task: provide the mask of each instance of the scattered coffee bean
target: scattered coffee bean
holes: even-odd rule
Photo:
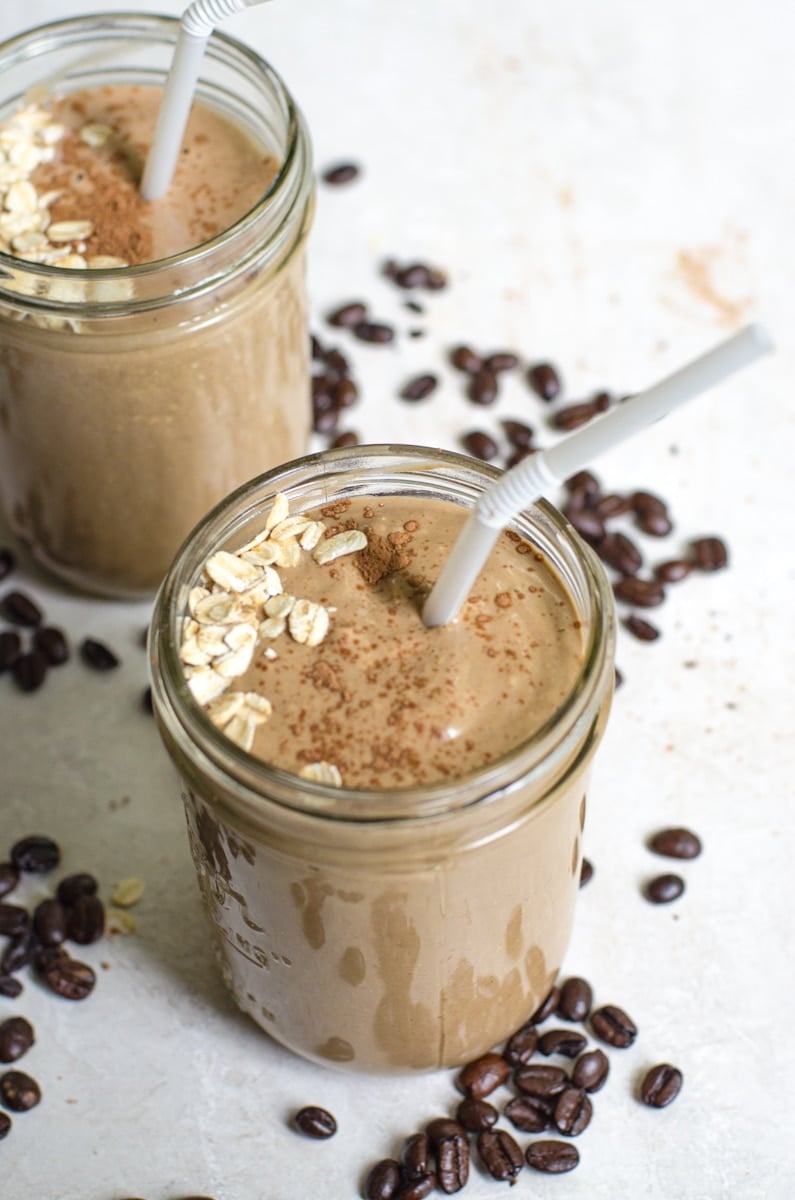
[[[88,666],[97,671],[109,671],[119,666],[119,660],[115,653],[101,641],[91,638],[87,638],[80,644],[80,653],[83,660]]]
[[[59,882],[56,892],[57,897],[61,904],[68,908],[75,904],[79,897],[95,895],[98,890],[98,882],[93,875],[86,873],[76,873],[65,877]]]
[[[483,1131],[477,1135],[477,1145],[480,1157],[492,1178],[499,1181],[514,1180],[520,1172],[524,1161],[521,1150],[511,1135],[503,1130]]]
[[[42,612],[36,603],[25,593],[18,591],[10,591],[0,601],[0,614],[10,623],[26,627],[35,627],[39,625],[43,618]]]
[[[71,958],[63,952],[51,950],[40,966],[40,972],[47,986],[56,994],[67,1000],[79,1001],[87,998],[95,986],[96,978],[94,971],[90,966]]]
[[[640,1088],[640,1096],[643,1103],[650,1107],[661,1108],[665,1107],[675,1099],[681,1090],[683,1082],[683,1075],[679,1069],[668,1064],[660,1064],[651,1068],[643,1078]]]
[[[425,373],[412,378],[403,386],[399,394],[402,399],[413,402],[423,400],[435,390],[438,384],[438,379],[436,375],[429,373]]]
[[[506,466],[508,470],[532,454],[537,452],[538,448],[532,447],[516,447],[506,460]]]
[[[702,849],[702,844],[698,836],[687,828],[681,827],[671,827],[660,830],[649,839],[648,846],[650,850],[662,856],[680,859],[692,859],[700,856]]]
[[[579,1153],[575,1145],[549,1139],[535,1141],[528,1146],[525,1157],[528,1166],[546,1174],[559,1174],[567,1172],[575,1168],[579,1162]]]
[[[694,564],[700,571],[712,572],[725,568],[728,563],[728,550],[724,541],[717,536],[701,537],[693,541],[690,547],[693,558]]]
[[[548,1031],[540,1037],[538,1047],[540,1052],[546,1056],[557,1054],[570,1058],[575,1058],[584,1050],[588,1040],[580,1033],[570,1030],[561,1028]]]
[[[500,351],[489,354],[484,360],[484,367],[493,373],[497,374],[515,369],[519,364],[519,358],[515,353],[507,351]]]
[[[498,391],[497,375],[483,367],[472,375],[468,390],[468,396],[474,403],[484,406],[490,405],[497,399]]]
[[[666,583],[679,582],[690,574],[692,567],[692,563],[685,559],[677,559],[673,560],[668,560],[658,564],[654,569],[654,576],[661,582]]]
[[[401,1161],[404,1178],[408,1180],[417,1180],[428,1174],[429,1168],[430,1140],[428,1134],[424,1132],[418,1132],[408,1137],[404,1142],[401,1154]]]
[[[44,683],[47,671],[47,659],[39,649],[20,654],[15,660],[11,669],[13,680],[20,691],[28,693],[38,690]]]
[[[633,541],[622,533],[607,533],[598,546],[598,557],[624,575],[635,575],[642,565],[642,554]]]
[[[515,420],[510,420],[506,419],[501,422],[504,433],[511,445],[519,449],[526,449],[531,446],[534,435],[533,429],[525,423]]]
[[[496,443],[487,433],[475,430],[465,434],[461,439],[464,447],[470,455],[483,461],[491,461],[498,455],[498,447]]]
[[[59,628],[48,626],[37,629],[34,634],[33,641],[34,647],[42,653],[50,666],[56,666],[65,663],[69,657],[69,648],[65,634]]]
[[[33,927],[37,938],[41,946],[50,947],[59,945],[66,939],[67,923],[66,911],[63,906],[57,899],[48,898],[43,900],[36,906],[33,916]]]
[[[459,345],[451,351],[450,359],[453,366],[467,374],[473,376],[483,369],[483,362],[480,356],[468,346],[464,345]]]
[[[643,890],[644,896],[651,902],[655,904],[667,904],[679,898],[685,890],[684,880],[678,874],[668,873],[657,876],[646,883]]]
[[[356,447],[359,443],[359,439],[356,433],[350,431],[346,431],[338,435],[331,443],[330,449],[342,449]]]
[[[506,1045],[503,1055],[511,1067],[516,1067],[529,1062],[536,1050],[538,1043],[538,1032],[535,1025],[529,1022],[513,1034]]]
[[[13,863],[21,872],[34,873],[45,873],[55,868],[60,861],[60,850],[57,844],[49,837],[42,835],[29,835],[15,843],[11,850],[11,859]]]
[[[484,1100],[467,1097],[459,1105],[456,1111],[456,1119],[467,1132],[475,1133],[492,1128],[497,1122],[499,1114],[496,1108]]]
[[[655,607],[661,604],[666,596],[662,585],[657,579],[647,579],[636,576],[624,576],[615,584],[614,593],[618,599],[639,607]]]
[[[604,1042],[618,1048],[625,1048],[631,1045],[634,1041],[638,1031],[636,1026],[629,1016],[621,1009],[614,1005],[606,1005],[596,1010],[591,1014],[590,1023],[595,1034]]]
[[[553,1117],[554,1124],[558,1131],[568,1136],[577,1136],[585,1129],[590,1122],[592,1115],[592,1105],[590,1099],[584,1091],[574,1086],[567,1086],[557,1099]]]
[[[667,515],[655,512],[651,512],[638,518],[638,523],[643,532],[651,536],[660,537],[665,537],[673,530],[673,523]]]
[[[356,164],[352,162],[345,162],[333,165],[325,169],[321,176],[323,182],[334,186],[348,183],[358,178],[360,174],[360,167]]]
[[[603,520],[608,520],[631,511],[632,507],[631,497],[612,493],[595,498],[594,509]]]
[[[574,1066],[571,1077],[572,1084],[588,1093],[593,1093],[601,1089],[605,1082],[609,1073],[609,1060],[602,1050],[597,1048],[580,1056]]]
[[[395,1200],[425,1200],[436,1188],[436,1177],[434,1173],[430,1172],[417,1179],[404,1182],[396,1194]]]
[[[395,332],[393,328],[385,323],[370,321],[362,321],[352,327],[353,334],[361,341],[374,344],[385,344],[390,343],[394,340]]]
[[[554,427],[562,431],[572,431],[590,421],[600,411],[592,400],[567,405],[557,410],[551,418],[551,422]]]
[[[13,1123],[7,1113],[0,1111],[0,1140],[6,1137],[10,1131]]]
[[[560,1001],[560,988],[554,985],[545,998],[531,1017],[531,1022],[535,1024],[539,1024],[556,1012]]]
[[[393,1200],[397,1193],[401,1182],[401,1176],[400,1165],[393,1159],[383,1159],[374,1165],[368,1174],[365,1183],[364,1190],[365,1200]]]
[[[625,626],[630,633],[639,640],[648,642],[656,640],[661,636],[660,631],[655,625],[639,617],[635,614],[631,614],[624,621]]]
[[[389,277],[400,287],[406,289],[422,288],[429,290],[440,290],[447,286],[447,277],[443,271],[424,263],[415,262],[401,267],[393,263],[389,272]]]
[[[99,940],[104,933],[105,917],[104,905],[97,895],[80,895],[67,911],[67,935],[69,939],[81,945],[89,945]]]
[[[339,420],[339,414],[335,407],[330,407],[320,411],[316,411],[313,420],[313,428],[314,432],[327,434],[335,430]]]
[[[147,714],[152,715],[154,711],[153,702],[152,690],[151,686],[147,686],[141,694],[140,702],[142,710]]]
[[[593,997],[591,985],[584,979],[579,977],[571,977],[565,981],[561,988],[560,999],[557,1008],[557,1014],[566,1020],[581,1022],[586,1020],[591,1008]]]
[[[593,864],[587,858],[583,858],[581,868],[579,885],[582,889],[589,882],[593,876],[594,872]],[[619,686],[622,680],[619,676],[619,672],[616,670],[616,686]]]
[[[557,398],[561,391],[562,385],[560,377],[553,365],[544,361],[532,366],[527,373],[527,379],[534,392],[544,400],[551,401]]]
[[[337,1123],[332,1114],[323,1108],[315,1106],[307,1106],[295,1113],[294,1122],[295,1128],[301,1133],[314,1139],[328,1139],[337,1132]]]
[[[8,937],[16,937],[27,932],[30,926],[30,918],[26,909],[18,905],[7,903],[0,903],[0,935]]]
[[[12,1070],[0,1076],[0,1102],[7,1108],[14,1112],[28,1111],[37,1105],[41,1099],[41,1092],[38,1084],[33,1078],[21,1071]]]
[[[16,562],[13,552],[7,546],[0,548],[0,580],[4,579],[13,572]]]
[[[577,505],[569,502],[564,508],[563,513],[583,539],[593,545],[598,545],[603,539],[605,535],[604,523],[594,510]]]
[[[22,983],[12,975],[0,974],[0,995],[9,998],[15,998],[19,996],[23,989]]]
[[[23,1056],[35,1042],[34,1029],[24,1017],[11,1017],[0,1023],[0,1062],[5,1063],[15,1062]]]
[[[601,485],[594,473],[587,469],[582,469],[565,480],[565,485],[570,494],[579,493],[591,502],[595,502],[601,493]]]
[[[445,1194],[455,1194],[465,1186],[468,1180],[470,1167],[470,1156],[467,1136],[462,1129],[458,1131],[441,1137],[436,1144],[436,1178],[438,1188]]]
[[[490,1094],[507,1079],[510,1073],[510,1066],[503,1057],[496,1053],[488,1053],[463,1067],[455,1083],[461,1092],[472,1098],[481,1099]]]
[[[0,898],[9,894],[18,886],[19,880],[19,870],[12,862],[0,862]]]
[[[355,301],[345,304],[335,309],[327,316],[327,320],[330,325],[337,327],[353,327],[366,319],[367,313],[367,307],[363,302]]]
[[[644,490],[640,490],[633,493],[631,498],[633,511],[640,517],[653,515],[668,517],[668,511],[666,503],[659,497],[654,494]]]
[[[569,1077],[564,1069],[552,1066],[529,1064],[518,1069],[514,1075],[514,1082],[517,1088],[525,1094],[543,1099],[548,1099],[559,1095],[569,1083]]]
[[[11,669],[21,654],[22,644],[19,634],[15,631],[2,631],[0,634],[0,673],[5,671]]]
[[[348,377],[343,377],[334,384],[332,393],[335,406],[340,409],[350,408],[358,400],[358,388],[354,381]]]
[[[525,1095],[512,1098],[505,1107],[504,1112],[506,1116],[516,1128],[524,1132],[542,1132],[551,1127],[555,1102],[538,1097]]]

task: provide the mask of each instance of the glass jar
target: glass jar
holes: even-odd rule
[[[235,123],[282,164],[267,192],[237,223],[213,239],[173,257],[126,268],[77,270],[28,262],[0,250],[0,492],[10,525],[44,566],[75,586],[112,597],[153,593],[189,529],[213,504],[242,482],[306,451],[310,428],[308,325],[305,290],[305,241],[311,221],[313,191],[310,141],[304,121],[285,85],[269,65],[245,45],[223,34],[212,34],[204,59],[196,98]],[[125,13],[90,15],[43,26],[0,45],[1,121],[33,95],[60,94],[106,84],[163,85],[180,26],[176,19]]]
[[[364,791],[311,782],[265,764],[239,748],[214,726],[188,690],[178,654],[186,598],[212,551],[238,545],[257,533],[277,491],[287,493],[293,513],[357,496],[431,498],[471,508],[496,471],[460,455],[402,446],[375,446],[310,456],[252,481],[225,500],[198,525],[182,548],[157,597],[150,644],[154,705],[161,735],[181,777],[191,847],[224,978],[242,1008],[274,1038],[309,1059],[357,1071],[414,1071],[461,1064],[496,1044],[528,1019],[556,979],[569,938],[579,881],[588,776],[612,697],[614,633],[612,593],[599,562],[556,510],[544,501],[517,517],[510,527],[549,563],[566,587],[584,634],[580,675],[560,707],[539,731],[502,758],[459,779],[409,788]]]

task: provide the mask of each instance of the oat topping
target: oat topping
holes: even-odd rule
[[[361,530],[353,529],[334,535],[318,544],[313,552],[313,558],[320,565],[324,565],[342,556],[363,550],[367,545],[367,537]]]
[[[117,882],[113,888],[111,896],[112,903],[119,908],[128,908],[134,906],[143,896],[145,889],[145,881],[138,877],[127,877]]]

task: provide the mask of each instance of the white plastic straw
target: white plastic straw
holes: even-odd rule
[[[140,191],[145,201],[154,200],[165,194],[171,183],[188,119],[201,63],[210,36],[219,22],[265,0],[193,0],[182,16],[180,30],[142,179]]]
[[[444,625],[455,617],[480,572],[500,531],[513,517],[547,491],[591,463],[593,459],[654,422],[694,396],[710,388],[773,349],[772,340],[763,325],[751,324],[648,390],[633,397],[564,438],[552,448],[533,454],[505,473],[481,495],[443,567],[437,581],[425,603],[422,616],[426,626]]]

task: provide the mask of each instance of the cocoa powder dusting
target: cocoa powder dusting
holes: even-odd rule
[[[374,585],[388,575],[408,565],[409,557],[402,549],[400,545],[394,545],[391,540],[392,535],[383,536],[375,534],[370,530],[366,530],[369,544],[355,555],[355,564],[364,582],[369,585]]]

